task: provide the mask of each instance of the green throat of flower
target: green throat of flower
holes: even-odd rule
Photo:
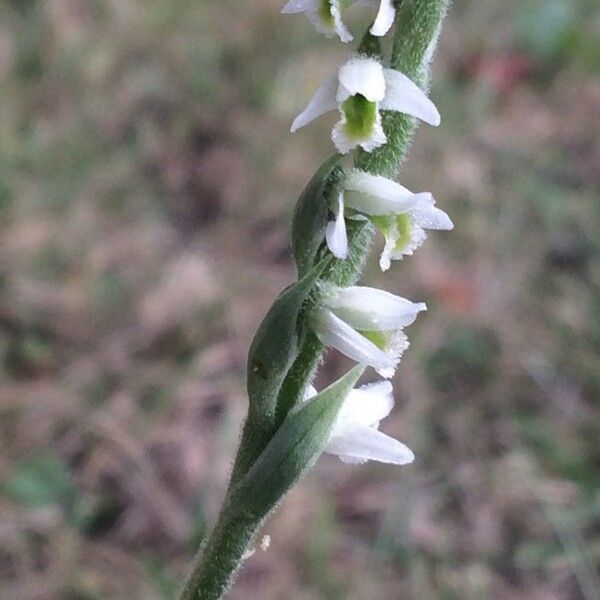
[[[319,16],[324,26],[331,28],[335,27],[335,20],[332,11],[331,0],[321,0],[320,5],[319,12]]]
[[[396,217],[396,224],[398,237],[396,241],[395,248],[396,251],[400,251],[406,247],[410,243],[411,239],[411,219],[409,214],[401,214]]]
[[[411,216],[407,213],[403,214],[397,215],[391,217],[387,216],[372,216],[371,219],[373,223],[382,233],[386,239],[395,239],[394,251],[400,252],[410,244],[411,240]]]
[[[342,103],[341,109],[346,118],[345,129],[346,133],[349,137],[357,139],[362,139],[371,135],[377,119],[377,103],[369,101],[365,96],[359,94],[350,97]]]
[[[373,330],[367,331],[361,331],[360,333],[365,337],[375,344],[379,349],[386,351],[389,341],[388,336],[385,331]]]

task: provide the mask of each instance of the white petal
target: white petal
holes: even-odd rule
[[[379,10],[376,18],[370,30],[370,33],[375,36],[384,36],[389,30],[394,22],[395,14],[395,9],[393,4],[393,0],[381,0]]]
[[[384,351],[379,348],[371,341],[356,331],[331,311],[325,308],[313,314],[312,321],[312,326],[323,343],[335,348],[353,360],[373,367],[386,378],[392,377],[398,360],[393,353]]]
[[[339,68],[338,75],[339,85],[337,95],[338,102],[342,102],[351,96],[360,94],[368,100],[372,102],[379,102],[383,100],[386,95],[386,81],[382,65],[376,60],[372,58],[361,57],[351,59]]]
[[[404,213],[418,206],[424,198],[432,196],[427,192],[416,194],[394,181],[381,176],[374,175],[355,169],[349,174],[343,186],[347,190],[346,199],[346,204],[351,208],[367,214],[380,215]]]
[[[393,69],[384,69],[386,86],[386,93],[385,98],[381,103],[381,108],[385,110],[390,110],[405,113],[420,119],[431,125],[438,126],[440,123],[440,116],[438,111],[433,103],[420,88],[405,75]]]
[[[317,11],[319,6],[318,4],[318,0],[290,0],[286,4],[281,11],[284,14],[295,14],[312,11]]]
[[[336,78],[334,77],[328,79],[320,86],[308,105],[295,119],[291,127],[291,133],[304,126],[326,113],[337,108],[337,102],[335,98],[336,82]]]
[[[344,402],[338,415],[332,436],[338,434],[353,423],[372,426],[377,424],[390,413],[394,405],[392,384],[388,381],[380,381],[352,390]]]
[[[344,215],[344,211],[343,192],[338,195],[338,208],[335,221],[329,222],[326,228],[326,240],[328,248],[337,259],[346,259],[348,254],[348,243],[346,227]]]
[[[381,462],[401,465],[411,463],[414,459],[414,455],[409,448],[397,440],[371,427],[365,426],[358,426],[345,432],[342,436],[333,436],[326,447],[326,452],[338,455],[343,460],[348,458],[352,459],[373,460]]]
[[[327,302],[328,306],[333,309],[336,315],[358,330],[374,330],[389,331],[410,325],[414,322],[419,312],[426,310],[426,305],[422,303],[415,303],[386,291],[364,286],[352,286],[345,288],[341,288],[332,299]]]
[[[415,208],[410,211],[411,217],[414,224],[424,229],[443,230],[452,230],[454,226],[449,216],[442,210],[434,206],[435,202],[433,198],[426,200],[420,201]]]

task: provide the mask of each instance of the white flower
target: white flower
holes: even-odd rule
[[[347,29],[344,24],[341,17],[342,3],[340,0],[290,0],[281,11],[285,14],[293,14],[304,13],[319,32],[324,34],[328,37],[338,36],[342,42],[347,42],[352,41],[353,37]]]
[[[281,11],[285,14],[293,14],[304,13],[319,32],[324,34],[328,37],[333,37],[337,35],[342,42],[352,41],[352,36],[342,21],[341,14],[343,9],[354,2],[354,0],[290,0]],[[395,17],[395,9],[392,0],[380,0],[378,13],[369,33],[375,36],[384,36],[392,25]],[[377,4],[372,0],[364,0],[361,4]]]
[[[337,455],[343,462],[355,464],[363,463],[369,460],[401,465],[411,463],[414,459],[414,455],[410,449],[397,440],[379,431],[379,422],[389,414],[394,404],[391,382],[381,381],[376,383],[366,385],[351,391],[344,401],[334,424],[325,452]],[[310,385],[306,395],[306,400],[316,395],[316,390]]]
[[[403,328],[413,323],[418,313],[426,309],[425,303],[414,303],[385,291],[367,287],[357,286],[342,288],[332,286],[326,294],[325,307],[311,314],[311,326],[323,343],[335,348],[353,360],[374,367],[381,376],[388,378],[392,377],[403,353],[409,344]]]
[[[453,229],[453,223],[445,212],[435,206],[435,200],[429,192],[414,193],[394,181],[354,169],[347,177],[344,184],[344,191],[338,199],[337,214],[336,220],[328,225],[327,244],[331,238],[336,240],[336,248],[347,247],[347,243],[345,223],[339,215],[349,209],[357,212],[348,216],[352,218],[363,218],[365,214],[383,234],[386,241],[385,246],[380,258],[380,266],[383,271],[389,269],[392,260],[401,258],[405,255],[411,255],[426,239],[425,229],[448,230]]]
[[[384,67],[376,59],[367,57],[359,57],[351,59],[339,68],[337,77],[330,78],[321,85],[308,105],[295,119],[291,128],[292,133],[325,113],[338,109],[341,115],[332,132],[332,138],[337,149],[342,153],[346,153],[358,146],[369,152],[386,143],[387,139],[382,127],[380,109],[406,113],[435,126],[439,125],[440,116],[435,106],[418,86],[407,77],[398,71]]]

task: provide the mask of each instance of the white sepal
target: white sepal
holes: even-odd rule
[[[344,430],[339,434],[331,438],[325,452],[338,455],[342,461],[351,464],[360,464],[370,460],[392,464],[402,465],[412,463],[415,456],[409,448],[397,440],[379,431],[374,427],[355,425]]]
[[[412,324],[416,319],[418,313],[427,309],[425,303],[414,303],[409,300],[386,291],[364,286],[353,286],[344,288],[339,288],[326,303],[334,312],[338,316],[354,328],[360,330],[373,330],[388,331],[401,328]]]
[[[344,183],[346,203],[348,207],[363,213],[373,215],[387,215],[404,213],[416,207],[425,199],[432,196],[428,192],[414,193],[398,183],[385,177],[371,174],[354,168],[349,174]]]
[[[326,242],[329,249],[336,258],[341,259],[346,259],[348,254],[348,243],[346,227],[344,215],[344,209],[343,192],[338,195],[338,204],[336,217],[334,221],[329,222],[326,228]]]
[[[395,8],[393,4],[393,0],[381,0],[378,12],[375,20],[370,30],[371,35],[379,37],[383,36],[388,32],[394,22],[395,14]]]
[[[338,106],[336,99],[337,78],[333,77],[326,80],[319,88],[305,109],[294,119],[291,128],[292,133],[326,113],[336,109]]]
[[[369,365],[376,369],[384,377],[389,378],[393,375],[400,358],[395,352],[382,350],[376,345],[337,316],[330,310],[325,308],[315,312],[312,316],[311,324],[315,332],[324,344],[335,348],[356,362]]]
[[[431,196],[427,198],[421,198],[414,209],[411,210],[410,213],[412,220],[415,225],[424,229],[441,230],[452,230],[454,226],[449,216],[442,210],[436,207],[434,198]]]
[[[440,115],[434,104],[420,88],[415,83],[402,73],[393,69],[386,68],[384,71],[386,90],[385,98],[381,103],[381,108],[385,110],[390,110],[408,114],[422,120],[430,125],[437,126],[440,124]]]

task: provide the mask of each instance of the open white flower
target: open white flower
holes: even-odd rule
[[[289,0],[282,10],[283,14],[293,14],[304,13],[319,32],[324,34],[328,37],[333,37],[337,35],[342,42],[352,41],[352,36],[342,21],[341,13],[348,5],[353,4],[355,0]],[[380,0],[378,13],[369,33],[375,36],[384,36],[392,25],[395,17],[395,9],[392,0]],[[364,0],[360,3],[370,5],[377,3],[372,0]]]
[[[340,0],[289,0],[282,10],[283,14],[293,14],[304,13],[319,32],[324,34],[328,37],[333,37],[337,35],[342,42],[348,42],[352,41],[353,37],[343,23],[341,16],[341,11],[347,3]]]
[[[392,260],[401,258],[405,255],[411,255],[426,239],[425,229],[448,230],[453,229],[453,223],[445,212],[435,206],[435,200],[429,192],[414,193],[392,180],[354,169],[347,177],[344,184],[344,190],[339,196],[336,210],[337,218],[328,225],[327,244],[336,257],[344,259],[347,255],[347,240],[345,222],[339,215],[349,212],[348,218],[369,218],[384,235],[386,242],[380,258],[380,266],[383,271],[389,269]],[[336,240],[335,251],[330,244],[330,240]]]
[[[414,322],[418,313],[426,309],[425,303],[415,303],[385,291],[363,286],[340,288],[334,286],[328,290],[325,306],[311,315],[311,326],[323,343],[335,348],[353,360],[374,367],[381,376],[388,378],[392,377],[403,353],[409,346],[408,340],[402,329]]]
[[[362,56],[351,59],[339,68],[337,77],[330,78],[321,85],[308,105],[296,118],[290,130],[294,132],[326,113],[336,109],[340,112],[341,118],[333,128],[332,139],[337,149],[344,154],[358,146],[369,152],[386,143],[387,139],[382,127],[380,109],[406,113],[435,126],[440,124],[440,116],[435,106],[418,86],[402,73],[393,69],[385,68],[376,59]]]
[[[391,412],[394,404],[392,385],[387,381],[381,381],[353,389],[346,397],[334,424],[325,452],[337,455],[343,462],[357,464],[371,460],[400,465],[411,463],[415,456],[409,448],[397,440],[379,431],[379,422]],[[306,395],[306,400],[316,395],[317,391],[310,385]]]

